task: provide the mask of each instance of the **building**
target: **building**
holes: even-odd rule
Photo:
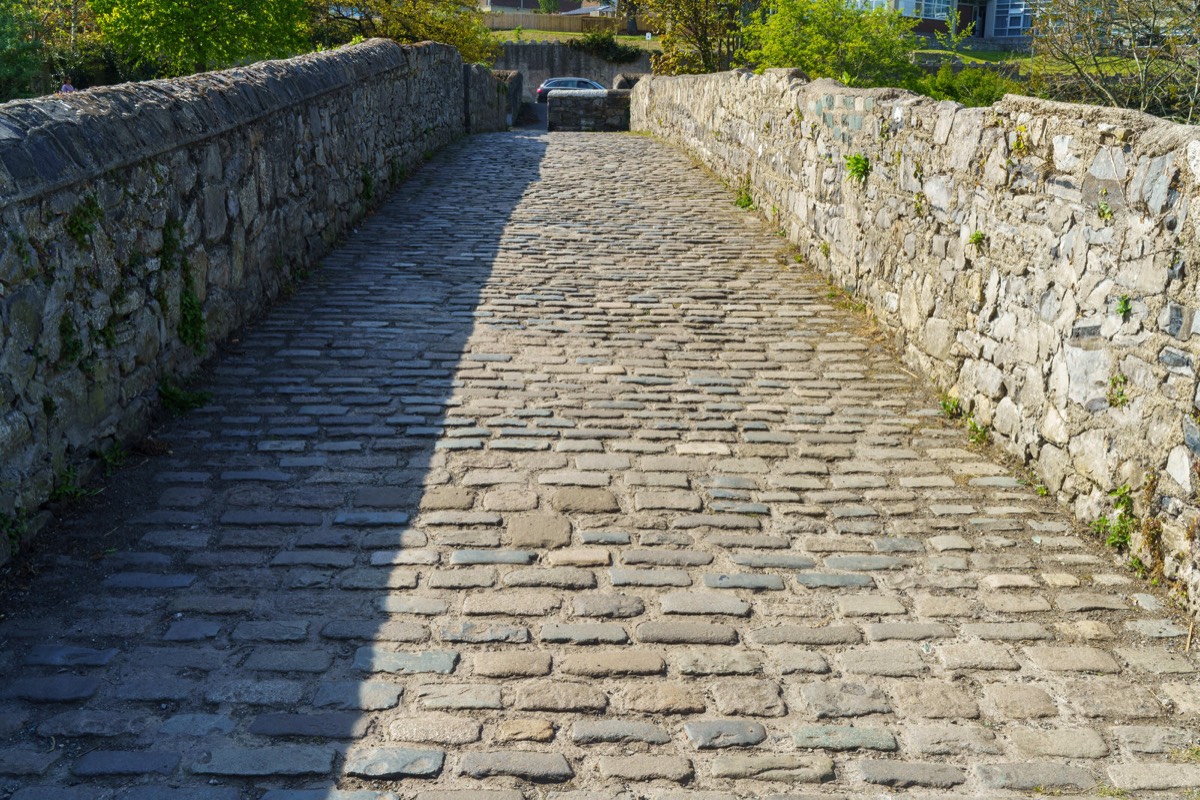
[[[975,22],[974,37],[991,40],[1006,40],[1016,43],[1027,39],[1032,22],[1032,0],[970,0],[956,4],[961,27]],[[916,29],[918,33],[930,34],[946,30],[945,20],[951,7],[950,0],[861,0],[869,7],[895,8],[906,16],[920,19]]]

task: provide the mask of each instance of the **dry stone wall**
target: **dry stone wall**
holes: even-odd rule
[[[1194,607],[1200,610],[1200,547],[1196,496],[1200,492],[1197,363],[1200,359],[1200,187],[1200,130],[1139,114],[1009,96],[991,108],[967,108],[890,89],[852,90],[832,81],[808,82],[797,72],[778,70],[759,76],[746,73],[642,79],[633,92],[632,125],[683,147],[731,184],[744,187],[808,260],[868,302],[909,363],[926,373],[1003,446],[1035,467],[1045,485],[1087,522],[1114,508],[1111,493],[1128,484],[1135,503],[1134,554],[1186,590]]]
[[[144,427],[162,378],[191,371],[211,347],[256,314],[389,189],[432,153],[464,134],[464,97],[487,96],[491,102],[477,107],[472,129],[503,128],[508,103],[490,74],[465,71],[457,50],[433,43],[407,47],[376,40],[340,50],[170,81],[128,84],[0,106],[0,532],[0,561],[19,536],[22,520],[87,458]]]
[[[506,72],[494,75],[487,67],[476,64],[464,64],[463,69],[463,81],[465,128],[467,133],[481,133],[507,129],[510,123],[510,91],[520,92],[520,73]]]

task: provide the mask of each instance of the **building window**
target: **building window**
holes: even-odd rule
[[[994,0],[992,7],[994,15],[994,21],[991,27],[991,35],[997,38],[1006,38],[1026,36],[1032,24],[1031,5],[1027,0]]]
[[[930,19],[945,20],[948,16],[950,5],[950,0],[922,0],[917,4],[920,8],[919,16],[926,19]]]

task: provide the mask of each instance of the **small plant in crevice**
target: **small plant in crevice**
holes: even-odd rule
[[[869,310],[866,302],[855,297],[852,287],[842,287],[831,285],[826,297],[833,302],[836,307],[856,313],[861,314],[868,314]]]
[[[1110,378],[1106,398],[1109,405],[1115,408],[1123,408],[1131,401],[1126,391],[1129,380],[1127,376],[1122,373],[1116,373]]]
[[[1107,221],[1112,219],[1114,215],[1114,212],[1110,204],[1106,201],[1100,201],[1097,206],[1097,216],[1102,220]]]
[[[1044,497],[1048,496],[1050,492],[1048,488],[1034,469],[1031,467],[1026,469],[1024,478],[1019,479],[1021,483],[1031,487],[1040,497]]]
[[[924,216],[926,211],[926,198],[923,192],[916,192],[913,196],[913,201],[914,211],[917,216]]]
[[[1146,579],[1150,572],[1149,568],[1138,556],[1134,555],[1129,558],[1128,566],[1135,574],[1140,579]]]
[[[84,345],[73,317],[69,312],[64,312],[59,323],[58,330],[60,341],[59,364],[74,364],[83,356]]]
[[[95,230],[97,224],[103,216],[103,211],[95,194],[86,194],[68,215],[64,225],[66,232],[79,247],[85,247],[88,239]]]
[[[206,391],[191,391],[179,386],[170,376],[164,376],[160,381],[157,389],[159,397],[163,404],[164,409],[173,414],[179,415],[205,406],[212,398],[211,393]]]
[[[55,475],[54,484],[49,496],[50,502],[68,502],[77,501],[100,493],[99,489],[86,489],[80,485],[77,471],[74,466],[69,466],[60,471]]]
[[[743,210],[751,210],[755,208],[755,203],[751,191],[750,182],[747,177],[738,187],[734,203],[734,205]]]
[[[1150,560],[1150,583],[1158,586],[1159,578],[1163,577],[1163,568],[1165,561],[1163,542],[1163,527],[1161,519],[1152,512],[1155,507],[1159,480],[1158,473],[1151,473],[1147,478],[1143,491],[1143,503],[1148,512],[1141,522],[1141,545]]]
[[[1030,144],[1027,136],[1028,132],[1026,125],[1018,125],[1012,146],[1012,153],[1017,156],[1023,156],[1029,154],[1030,150]]]
[[[110,349],[115,348],[117,344],[116,327],[115,317],[111,317],[106,321],[105,325],[96,332],[101,341]]]
[[[127,453],[119,443],[115,443],[107,447],[100,450],[95,453],[103,466],[105,477],[111,476],[118,469],[124,465],[127,459]]]
[[[968,236],[968,243],[978,249],[983,249],[987,242],[987,236],[981,230],[976,230]]]
[[[1122,552],[1128,549],[1131,541],[1131,535],[1136,526],[1137,521],[1134,512],[1132,490],[1127,483],[1108,493],[1113,500],[1114,516],[1101,516],[1092,522],[1091,528],[1104,542],[1108,546]]]
[[[1122,295],[1118,300],[1116,307],[1116,312],[1125,320],[1127,320],[1132,310],[1132,303],[1131,298],[1127,295]]]
[[[821,253],[824,258],[829,258],[831,251],[830,244],[826,241],[822,241],[819,248]]]
[[[0,536],[8,541],[10,553],[15,553],[19,548],[22,540],[28,530],[29,520],[28,513],[23,511],[18,511],[11,513],[0,513]]]
[[[949,419],[960,419],[963,415],[963,410],[961,406],[959,398],[943,394],[939,399],[939,405],[944,416]]]
[[[864,155],[859,153],[844,156],[848,177],[861,185],[865,184],[871,171],[871,167],[870,160]]]
[[[203,308],[195,289],[193,273],[186,259],[181,259],[181,268],[182,278],[180,292],[180,315],[178,334],[181,340],[192,349],[196,355],[203,356],[207,348],[207,328]]]
[[[980,425],[972,415],[967,418],[968,437],[971,442],[978,445],[985,445],[990,441],[991,437],[990,430],[987,425]]]

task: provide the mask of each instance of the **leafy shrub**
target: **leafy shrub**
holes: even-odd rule
[[[617,40],[613,31],[609,30],[587,32],[580,37],[574,38],[567,42],[568,46],[613,63],[630,63],[635,61],[640,57],[642,52],[639,48],[623,44]]]
[[[859,87],[904,85],[919,78],[919,69],[912,62],[912,55],[923,43],[914,33],[917,20],[903,15],[899,10],[837,0],[773,0],[754,15],[744,29],[744,57],[758,68],[797,67],[813,78],[834,78],[849,86]]]
[[[956,73],[950,65],[943,65],[935,75],[928,75],[916,80],[911,88],[936,100],[952,100],[969,107],[989,106],[1000,100],[1005,94],[1023,92],[1021,85],[1007,77],[993,70],[976,67],[968,67]]]

